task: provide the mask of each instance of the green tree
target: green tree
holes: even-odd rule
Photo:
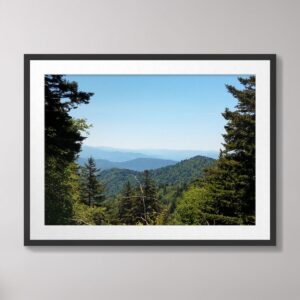
[[[209,168],[204,179],[204,186],[208,192],[208,196],[211,200],[212,214],[217,215],[239,218],[241,224],[252,224],[255,220],[255,77],[251,76],[247,78],[239,78],[240,83],[245,87],[241,90],[229,85],[227,87],[228,91],[236,98],[238,102],[234,111],[230,111],[227,107],[222,116],[228,121],[225,127],[226,133],[223,135],[224,139],[224,149],[220,153],[219,159],[213,167]],[[219,217],[218,222],[222,223]]]
[[[160,206],[158,198],[157,190],[156,185],[153,179],[152,179],[148,170],[145,170],[142,175],[141,181],[138,181],[138,193],[139,197],[137,199],[135,207],[135,215],[139,217],[141,223],[146,224],[153,224],[155,221],[158,214],[160,210]]]
[[[171,222],[171,223],[175,224],[196,225],[207,225],[209,224],[205,213],[208,209],[207,193],[205,189],[194,186],[190,186],[188,190],[184,192],[180,199],[178,200],[177,204],[176,211]]]
[[[73,205],[79,198],[78,177],[76,171],[78,166],[74,163],[70,163],[63,166],[57,163],[56,159],[52,157],[48,157],[45,162],[45,225],[57,225],[74,224],[73,215],[74,214]]]
[[[78,86],[76,82],[68,82],[63,75],[45,75],[45,145],[46,157],[53,157],[63,164],[74,161],[81,148],[81,144],[84,139],[81,132],[78,127],[74,125],[74,119],[69,114],[70,109],[75,109],[82,103],[86,104],[89,103],[90,97],[94,94],[83,92],[78,90]]]
[[[125,184],[124,183],[123,189],[120,196],[119,205],[119,209],[118,213],[119,219],[122,224],[133,225],[135,224],[134,208],[135,200],[136,202],[135,196],[136,198],[135,193],[133,188],[129,181]]]
[[[81,169],[80,175],[81,179],[81,198],[83,202],[90,206],[93,205],[99,205],[103,202],[105,198],[104,193],[104,187],[100,181],[98,179],[100,169],[97,169],[95,160],[91,157],[90,157],[85,164]]]
[[[46,75],[45,78],[45,223],[49,225],[74,224],[74,204],[79,198],[79,191],[77,171],[77,164],[74,162],[77,155],[80,150],[81,144],[84,139],[83,133],[87,127],[85,120],[75,120],[69,115],[69,111],[78,107],[79,104],[88,103],[93,94],[79,91],[76,82],[68,82],[63,75]]]

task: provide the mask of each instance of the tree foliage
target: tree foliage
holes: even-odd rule
[[[76,156],[80,150],[81,143],[84,139],[82,132],[88,127],[83,120],[75,120],[69,114],[70,109],[77,108],[80,103],[88,103],[92,94],[78,91],[77,83],[66,81],[63,75],[46,75],[45,78],[45,224],[50,225],[74,224],[74,204],[80,196],[78,183],[77,166],[75,162]]]
[[[226,109],[222,116],[228,121],[225,127],[226,133],[223,135],[224,139],[224,150],[221,151],[220,156],[214,166],[208,169],[203,179],[204,186],[208,192],[208,196],[211,201],[212,213],[216,215],[228,217],[238,218],[242,224],[253,224],[255,221],[255,77],[251,76],[248,78],[239,78],[240,83],[245,87],[242,91],[232,86],[227,86],[228,91],[237,99],[238,103],[233,111]]]
[[[118,216],[121,224],[131,225],[135,225],[138,221],[137,222],[136,214],[134,210],[136,206],[137,198],[138,198],[136,192],[134,188],[129,181],[123,186],[123,188],[119,198]]]
[[[76,109],[81,104],[88,104],[93,93],[82,92],[78,90],[78,86],[76,82],[68,82],[63,75],[45,75],[45,145],[46,157],[53,157],[62,164],[74,161],[75,157],[79,153],[82,141],[84,140],[84,136],[82,136],[80,128],[78,128],[78,124],[75,123],[73,118],[69,114],[70,109]]]
[[[123,189],[120,195],[119,204],[119,218],[121,223],[129,225],[138,224],[142,224],[146,225],[155,224],[158,216],[160,212],[161,206],[159,202],[156,185],[153,179],[152,179],[148,170],[143,172],[141,180],[135,177],[136,183],[135,187],[132,187],[131,183],[127,182],[123,187]]]
[[[93,205],[99,206],[104,200],[105,198],[104,191],[104,187],[102,183],[98,180],[100,169],[97,169],[95,161],[91,156],[87,161],[84,166],[80,168],[81,188],[81,200],[86,204],[90,206]]]
[[[80,196],[78,186],[78,178],[76,172],[76,163],[71,163],[63,166],[57,163],[56,159],[52,157],[47,157],[45,164],[45,225],[55,225],[74,224],[73,217],[74,211],[73,207],[73,203],[79,200]]]

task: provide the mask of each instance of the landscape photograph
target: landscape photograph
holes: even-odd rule
[[[166,225],[196,225],[203,226],[226,225],[255,225],[255,111],[256,103],[255,76],[249,74],[237,75],[87,75],[48,74],[44,76],[45,95],[45,225],[118,225],[131,226]]]

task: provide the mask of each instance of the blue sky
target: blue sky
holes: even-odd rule
[[[85,118],[92,126],[89,137],[85,140],[84,144],[92,146],[100,146],[130,149],[173,149],[208,150],[219,151],[223,138],[225,121],[221,114],[226,108],[233,109],[237,101],[228,93],[225,84],[230,84],[241,88],[236,76],[230,75],[92,75],[73,75],[67,76],[68,80],[78,82],[79,89],[86,92],[94,92],[95,94],[88,105],[82,104],[76,109],[71,111],[71,115],[77,118]]]

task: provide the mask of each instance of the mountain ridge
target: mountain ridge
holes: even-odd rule
[[[195,156],[195,157],[185,160],[179,162],[175,164],[149,171],[151,176],[155,181],[158,186],[169,185],[181,185],[188,184],[195,180],[199,178],[203,175],[204,169],[210,166],[214,163],[214,159],[202,156]],[[134,186],[140,178],[143,173],[137,171],[125,169],[112,168],[108,170],[103,170],[99,175],[99,179],[105,184],[107,191],[107,195],[111,196],[119,193],[122,189],[124,184],[128,181]]]
[[[216,159],[218,158],[219,152],[217,151],[193,150],[185,150],[163,149],[141,149],[137,150],[116,148],[108,147],[99,147],[89,146],[83,145],[80,155],[81,158],[87,158],[91,156],[95,159],[102,159],[109,160],[113,162],[122,162],[138,158],[153,158],[170,160],[179,161],[191,158],[199,155]]]
[[[119,169],[126,169],[136,171],[152,170],[176,164],[177,162],[172,160],[168,160],[153,158],[136,158],[134,159],[122,162],[115,162],[103,159],[95,159],[96,165],[100,170],[104,170],[116,168]],[[88,160],[83,158],[79,158],[78,161],[80,165],[84,165],[84,163]]]

